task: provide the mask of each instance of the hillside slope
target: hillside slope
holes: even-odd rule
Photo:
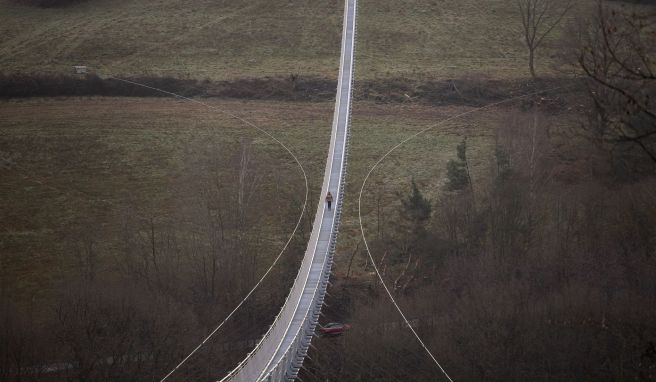
[[[341,2],[304,2],[296,0],[257,0],[249,2],[168,0],[145,2],[91,0],[63,8],[38,8],[16,4],[9,0],[0,0],[0,67],[2,72],[70,72],[70,66],[77,64],[100,68],[102,73],[124,75],[162,75],[221,80],[248,77],[306,75],[335,78],[338,67]],[[528,76],[520,19],[515,2],[511,0],[494,0],[482,4],[474,0],[443,1],[427,0],[362,0],[359,4],[360,22],[358,28],[358,79],[373,79],[403,77],[444,79],[466,76],[482,76],[492,78],[523,78]],[[558,74],[555,43],[568,23],[563,23],[539,52],[538,68],[542,74]]]

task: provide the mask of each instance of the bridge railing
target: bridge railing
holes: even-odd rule
[[[324,224],[325,206],[322,197],[318,205],[308,246],[291,289],[280,311],[266,333],[242,362],[220,381],[250,382],[257,381],[279,381],[294,380],[306,354],[317,323],[327,287],[333,259],[342,207],[350,133],[348,128],[352,79],[356,0],[345,0],[342,47],[335,111],[330,143],[322,186],[321,196],[326,195],[329,189],[336,190],[335,210],[329,225],[330,235],[326,247],[319,247],[319,237]],[[349,19],[350,12],[352,29],[349,55],[346,54]],[[292,337],[282,356],[275,360],[284,340]],[[340,125],[341,105],[346,102],[347,113],[343,125]],[[333,168],[336,147],[341,148],[338,168]],[[290,332],[294,317],[302,319],[302,324]],[[331,184],[331,177],[334,171],[340,171],[336,186]],[[312,296],[310,304],[301,306],[303,294]],[[348,86],[348,95],[346,100],[341,99],[343,86]],[[346,57],[349,57],[348,74],[344,70]],[[343,135],[338,143],[338,131],[343,128]],[[344,83],[346,73],[348,82]]]

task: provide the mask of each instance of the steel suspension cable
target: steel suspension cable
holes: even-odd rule
[[[552,88],[534,92],[520,96],[510,98],[496,102],[464,112],[458,114],[447,118],[425,128],[409,136],[393,147],[382,156],[370,169],[364,179],[359,192],[358,201],[358,212],[359,226],[366,251],[378,278],[392,303],[404,321],[426,353],[436,365],[444,376],[451,382],[453,382],[452,379],[430,350],[411,324],[390,291],[381,274],[370,250],[365,234],[362,217],[362,198],[367,181],[379,164],[398,148],[413,139],[443,124],[463,117],[478,112],[500,105],[540,94],[572,87],[575,85]]]
[[[272,134],[244,118],[220,108],[201,101],[159,88],[130,80],[108,75],[105,78],[145,88],[183,100],[203,106],[211,110],[219,112],[243,123],[248,126],[257,130],[268,137],[281,146],[284,150],[288,152],[298,166],[303,176],[305,190],[302,208],[293,230],[282,248],[268,268],[257,282],[234,308],[197,346],[160,380],[160,382],[165,381],[181,367],[210,340],[243,305],[263,282],[277,264],[296,234],[301,224],[306,211],[309,193],[309,186],[306,171],[296,155],[292,152],[290,148]],[[168,43],[182,40],[198,30],[204,29],[233,16],[234,14],[217,18],[190,30],[186,33],[181,34],[167,41]],[[160,43],[158,44],[153,44],[149,47],[135,52],[112,62],[115,65],[135,56],[152,50],[164,44]],[[37,179],[36,182],[57,191],[62,191]],[[62,62],[56,59],[52,62]]]
[[[309,189],[308,181],[306,172],[296,155],[282,142],[272,134],[253,123],[239,116],[207,103],[148,85],[140,83],[130,80],[109,76],[107,78],[156,91],[167,95],[206,107],[211,110],[217,111],[237,120],[257,130],[266,135],[281,146],[287,151],[297,164],[303,175],[305,187],[305,195],[302,209],[293,231],[272,263],[257,282],[234,308],[201,342],[168,373],[159,382],[165,381],[182,366],[211,339],[214,335],[241,307],[245,303],[271,272],[291,242],[297,231],[303,219],[307,205]]]

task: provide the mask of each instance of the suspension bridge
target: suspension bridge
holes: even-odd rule
[[[356,0],[345,0],[340,66],[335,108],[330,142],[320,198],[316,212],[312,231],[304,257],[293,285],[281,310],[266,333],[251,352],[220,382],[291,381],[295,379],[306,355],[317,324],[327,287],[332,264],[341,212],[348,154],[349,128],[353,75],[354,52],[356,28]],[[329,192],[335,196],[334,206],[329,209],[323,198]]]

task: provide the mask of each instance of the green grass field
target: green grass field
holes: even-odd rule
[[[70,65],[88,65],[102,74],[127,75],[170,75],[178,77],[224,79],[301,74],[333,78],[337,75],[343,5],[341,1],[323,2],[276,1],[258,0],[246,3],[176,0],[145,2],[91,0],[67,7],[42,9],[15,4],[8,0],[0,0],[0,67],[3,72],[71,72]],[[520,20],[514,0],[496,0],[483,3],[475,0],[433,1],[362,0],[359,4],[359,16],[357,58],[358,79],[382,79],[392,77],[411,77],[421,79],[443,79],[476,76],[495,78],[528,78]],[[538,70],[542,75],[556,74],[555,44],[567,23],[565,21],[539,51]]]

